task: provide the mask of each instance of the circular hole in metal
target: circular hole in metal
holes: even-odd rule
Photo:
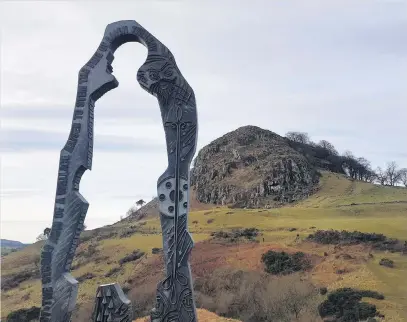
[[[159,196],[159,200],[162,201],[164,201],[166,199],[164,194],[160,194]]]
[[[173,206],[170,206],[169,205],[168,210],[171,214],[174,210],[174,207]]]
[[[171,182],[167,182],[165,185],[167,189],[170,189],[172,186]]]

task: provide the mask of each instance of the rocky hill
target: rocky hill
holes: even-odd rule
[[[191,172],[191,185],[199,202],[223,205],[230,205],[241,208],[246,207],[250,208],[271,207],[304,199],[315,191],[319,178],[316,165],[312,162],[308,155],[305,155],[289,144],[288,140],[270,131],[254,126],[244,126],[215,140],[201,150],[198,154]]]

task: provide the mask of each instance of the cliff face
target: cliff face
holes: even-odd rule
[[[270,131],[253,126],[244,126],[215,140],[201,150],[198,154],[191,172],[191,185],[199,202],[227,205],[232,205],[236,207],[271,207],[303,199],[309,196],[315,189],[319,177],[317,171],[301,153],[290,147],[286,139]]]

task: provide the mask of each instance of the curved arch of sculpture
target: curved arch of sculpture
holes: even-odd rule
[[[60,159],[53,220],[50,236],[43,248],[41,256],[42,296],[41,321],[69,322],[76,302],[78,282],[69,274],[89,204],[79,192],[79,186],[82,174],[92,167],[94,106],[96,101],[106,93],[119,85],[112,73],[112,65],[115,49],[127,42],[140,42],[148,48],[147,59],[137,72],[137,79],[142,88],[157,97],[165,131],[168,159],[168,167],[158,179],[157,185],[166,272],[166,278],[157,285],[157,305],[152,311],[152,321],[196,321],[196,313],[193,295],[191,275],[188,259],[193,243],[187,228],[187,216],[189,209],[189,167],[196,149],[197,131],[197,116],[194,92],[182,75],[171,52],[159,41],[135,21],[128,20],[115,22],[107,26],[101,43],[91,59],[79,71],[77,94],[70,135],[60,154]]]

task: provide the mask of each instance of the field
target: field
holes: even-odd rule
[[[306,237],[316,231],[329,229],[380,233],[403,241],[407,239],[407,189],[377,186],[357,181],[351,181],[340,175],[323,172],[319,191],[306,200],[286,207],[275,209],[232,209],[225,207],[191,211],[189,226],[196,244],[192,254],[191,263],[193,274],[197,279],[204,278],[217,268],[239,269],[244,271],[263,272],[264,267],[260,260],[263,253],[270,249],[290,252],[301,251],[312,257],[313,266],[307,275],[317,287],[324,286],[331,290],[343,287],[350,287],[377,291],[386,295],[384,300],[365,300],[375,304],[380,312],[385,315],[384,321],[407,321],[407,284],[404,279],[407,274],[407,256],[398,252],[392,253],[372,250],[365,245],[358,245],[338,247],[306,241]],[[122,222],[93,231],[83,233],[83,242],[79,245],[72,274],[81,281],[78,299],[79,307],[78,314],[89,314],[97,286],[104,283],[118,281],[122,287],[126,287],[130,295],[139,293],[141,288],[150,288],[153,293],[155,284],[163,275],[161,254],[153,254],[151,249],[162,247],[159,218],[150,218],[143,221],[130,223]],[[24,272],[32,272],[31,276],[14,287],[2,292],[2,319],[10,312],[22,308],[40,305],[40,282],[38,278],[38,267],[39,255],[42,244],[39,242],[4,257],[2,261],[2,278],[20,275]],[[256,244],[242,242],[221,244],[211,241],[211,232],[252,227],[259,229],[261,233]],[[138,260],[119,265],[117,261],[137,249],[145,254]],[[201,321],[228,321],[201,309],[201,316],[208,315]],[[384,257],[394,260],[395,268],[390,268],[379,265],[379,260]],[[138,305],[145,305],[140,298]],[[346,273],[338,275],[338,269]],[[347,261],[342,258],[349,254]],[[146,308],[140,307],[140,313]]]

